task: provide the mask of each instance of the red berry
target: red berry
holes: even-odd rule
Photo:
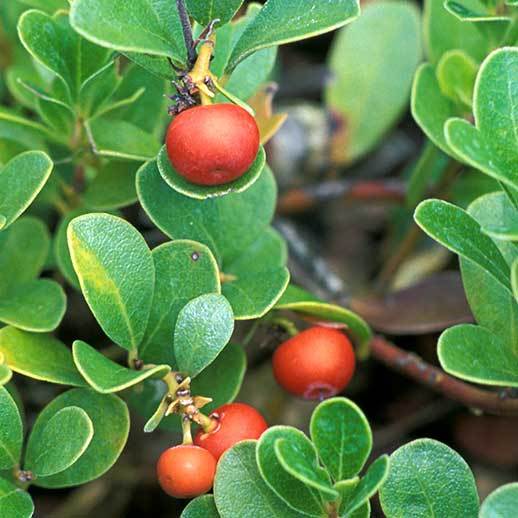
[[[258,152],[260,141],[259,129],[255,120],[246,110],[234,104],[215,104],[217,105],[199,106],[185,110],[173,119],[167,131],[166,142],[168,156],[175,170],[192,183],[200,185],[221,185],[232,181],[243,175],[253,163]]]
[[[157,466],[157,475],[159,483],[163,490],[168,494],[176,498],[192,498],[208,492],[211,488],[213,484],[216,468],[216,461],[213,456],[206,450],[197,446],[191,445],[182,445],[170,448],[163,452],[158,461]]]
[[[224,452],[232,447],[238,442],[249,439],[258,439],[268,427],[267,423],[260,413],[254,408],[246,404],[240,403],[232,403],[221,406],[213,412],[211,417],[217,420],[217,426],[213,431],[206,433],[202,430],[199,431],[194,440],[194,444],[205,448],[218,460]]]
[[[348,338],[341,332],[335,329],[323,327],[312,327],[291,338],[279,346],[273,357],[273,372],[278,383],[288,391],[296,395],[309,399],[321,399],[332,396],[340,392],[347,386],[353,375],[355,368],[355,358],[353,348]]]

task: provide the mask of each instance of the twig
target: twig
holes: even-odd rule
[[[375,336],[371,342],[371,356],[392,369],[421,384],[430,388],[448,398],[480,412],[496,415],[518,416],[518,400],[510,397],[510,392],[505,389],[493,392],[480,389],[456,379],[426,362],[421,358],[413,353],[404,350],[391,343],[381,336]]]
[[[373,180],[369,181],[361,180],[353,181],[346,179],[332,181],[328,181],[305,187],[292,189],[281,196],[277,209],[279,214],[286,215],[302,212],[333,199],[344,198],[349,201],[363,200],[374,201],[387,201],[399,203],[403,202],[405,198],[405,188],[404,183],[398,180]]]
[[[194,42],[191,23],[190,22],[188,13],[185,4],[184,0],[176,0],[177,9],[178,11],[182,27],[184,39],[187,50],[188,60],[191,65],[194,64],[197,58],[196,48]]]

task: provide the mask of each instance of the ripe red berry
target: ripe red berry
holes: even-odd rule
[[[221,406],[212,413],[211,417],[217,420],[217,426],[213,431],[206,433],[202,430],[199,431],[194,440],[194,444],[205,448],[218,460],[224,452],[232,447],[238,442],[249,439],[258,439],[268,427],[267,423],[260,413],[254,408],[246,404],[240,403],[232,403]]]
[[[205,106],[198,106],[185,110],[173,119],[167,131],[166,146],[169,158],[176,171],[192,183],[200,185],[221,185],[232,181],[243,175],[253,163],[258,152],[260,141],[259,129],[255,120],[245,109],[233,104],[217,104]]]
[[[348,338],[339,330],[323,327],[313,327],[300,333],[281,344],[275,352],[273,358],[273,373],[278,383],[289,392],[307,399],[321,399],[332,396],[340,392],[347,386],[353,375],[355,368],[355,358],[353,348]]]
[[[182,445],[170,448],[163,452],[158,461],[157,466],[157,475],[159,483],[163,490],[168,494],[176,498],[192,498],[208,492],[211,488],[213,484],[216,468],[216,461],[211,453],[205,449],[192,445]]]

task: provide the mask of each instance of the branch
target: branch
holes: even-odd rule
[[[177,9],[181,23],[186,47],[187,51],[189,64],[192,65],[196,61],[197,55],[192,31],[192,27],[190,22],[189,17],[185,4],[185,0],[176,0]]]
[[[452,400],[459,402],[468,407],[486,413],[495,415],[518,416],[518,399],[512,398],[510,391],[505,389],[493,392],[481,389],[452,377],[440,369],[429,364],[413,353],[404,350],[391,343],[381,336],[375,336],[371,342],[371,353],[373,357],[390,368],[419,383],[426,386]]]
[[[308,187],[291,189],[281,196],[277,209],[279,214],[286,215],[302,212],[331,200],[339,198],[343,198],[349,201],[388,201],[402,204],[405,198],[405,187],[403,183],[397,180],[360,180],[354,181],[343,179],[341,180],[322,182]]]

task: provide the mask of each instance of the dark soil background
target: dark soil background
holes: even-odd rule
[[[291,254],[290,267],[294,281],[329,301],[353,305],[375,327],[400,346],[414,352],[433,364],[437,364],[435,348],[439,333],[425,334],[414,332],[410,323],[420,318],[440,326],[444,313],[445,300],[461,301],[454,305],[458,313],[466,312],[457,274],[442,280],[435,277],[427,284],[420,284],[424,276],[411,255],[402,268],[417,276],[419,282],[404,298],[396,298],[389,307],[380,296],[365,304],[365,298],[373,296],[383,267],[396,249],[403,229],[411,223],[411,211],[401,208],[395,200],[358,200],[346,195],[348,182],[360,179],[389,180],[399,190],[408,168],[418,155],[424,138],[408,112],[389,133],[376,151],[344,171],[329,167],[327,158],[332,122],[324,107],[321,88],[331,77],[325,65],[333,34],[281,48],[275,75],[279,88],[275,101],[276,109],[290,112],[290,119],[268,147],[269,159],[280,186],[280,207],[275,227],[288,239]],[[345,394],[356,402],[366,414],[374,431],[374,455],[392,451],[413,438],[429,437],[444,441],[463,455],[475,473],[481,498],[501,484],[518,479],[518,419],[479,416],[386,368],[373,358],[359,364],[355,378]],[[33,490],[38,518],[128,518],[139,517],[172,518],[180,515],[184,503],[169,498],[159,489],[154,472],[155,463],[161,451],[178,440],[175,436],[160,431],[146,436],[142,430],[144,421],[133,412],[129,444],[116,466],[102,478],[78,489],[57,491]],[[294,399],[282,392],[272,379],[270,356],[281,337],[274,330],[263,330],[261,335],[248,346],[249,368],[239,400],[257,405],[271,424],[289,424],[306,430],[315,404]],[[89,342],[101,344],[105,340],[79,294],[69,290],[69,310],[60,337],[68,342],[79,335]],[[29,423],[59,389],[19,377],[15,380],[26,405]],[[307,210],[295,210],[287,201],[296,189],[304,187],[314,193],[319,185],[328,186],[328,195]],[[137,206],[126,211],[125,216],[144,229],[148,226]],[[439,256],[443,269],[458,270],[455,257],[444,254]],[[147,238],[155,244],[166,239],[154,230],[148,232]],[[422,252],[426,265],[426,250],[431,244],[422,238],[416,250]],[[422,306],[425,300],[435,310],[423,317]],[[383,516],[377,502],[373,499],[373,517]],[[246,334],[246,324],[239,324],[237,335]]]

